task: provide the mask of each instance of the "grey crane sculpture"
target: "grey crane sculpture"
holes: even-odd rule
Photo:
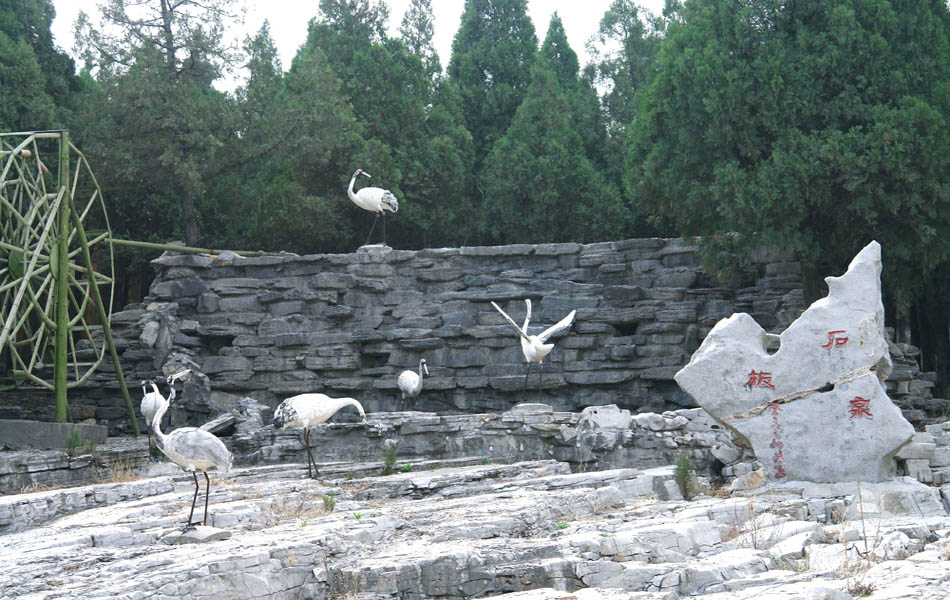
[[[195,491],[186,527],[193,527],[192,519],[199,490],[197,472],[202,472],[206,480],[206,495],[204,515],[201,524],[207,526],[207,518],[210,489],[210,481],[207,471],[213,468],[221,472],[229,472],[232,466],[233,456],[222,441],[210,432],[192,427],[179,428],[166,436],[162,433],[160,425],[162,418],[176,395],[174,383],[183,376],[183,372],[169,377],[171,388],[169,401],[159,396],[158,408],[150,424],[155,435],[157,446],[170,460],[193,474],[195,487]]]

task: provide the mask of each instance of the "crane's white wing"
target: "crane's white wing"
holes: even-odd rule
[[[523,328],[522,326],[522,331],[526,334],[528,333],[528,329],[532,311],[532,305],[530,299],[526,298],[525,300],[526,306],[526,313]]]
[[[514,322],[512,318],[508,315],[493,301],[491,303],[494,308],[512,325],[524,339],[530,341],[525,331]]]
[[[572,310],[567,316],[557,323],[544,331],[537,336],[543,343],[550,337],[570,327],[574,319],[577,310]]]

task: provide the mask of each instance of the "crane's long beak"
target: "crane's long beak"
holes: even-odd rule
[[[423,363],[423,369],[427,377],[428,375],[429,377],[429,372],[426,363]]]
[[[186,369],[168,377],[168,383],[172,384],[177,381],[185,378],[191,374],[191,369]]]
[[[364,175],[368,178],[372,176],[368,173],[364,171],[361,171],[361,174]]]

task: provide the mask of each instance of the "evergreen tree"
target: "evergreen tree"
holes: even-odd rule
[[[607,140],[607,133],[597,93],[591,83],[579,76],[579,62],[576,54],[570,46],[561,20],[556,11],[552,16],[546,36],[539,53],[539,58],[554,72],[560,87],[567,99],[570,111],[572,127],[581,136],[586,156],[598,170],[603,170],[606,166],[605,152]]]
[[[481,163],[496,140],[504,135],[530,82],[530,68],[537,50],[537,40],[532,22],[527,16],[527,0],[466,0],[460,27],[453,42],[448,74],[458,88],[461,98],[466,127],[473,136],[477,165]]]
[[[400,212],[386,237],[396,247],[418,247],[432,240],[448,238],[450,224],[459,224],[454,214],[470,204],[466,198],[446,197],[466,188],[471,166],[469,135],[455,119],[456,112],[446,102],[446,96],[436,93],[435,82],[418,54],[411,52],[401,40],[388,39],[383,35],[385,11],[368,0],[321,0],[322,21],[312,21],[305,49],[320,49],[326,53],[330,65],[340,78],[344,95],[348,97],[363,128],[364,146],[361,154],[352,156],[350,168],[341,174],[340,197],[353,170],[359,165],[373,174],[375,184],[390,189],[400,200]],[[351,223],[369,223],[368,214],[347,201],[345,211]],[[339,9],[344,4],[368,21],[360,24],[353,15]],[[351,241],[352,246],[364,240],[356,236]]]
[[[912,299],[919,304],[940,291],[934,276],[950,260],[950,13],[942,0],[897,0],[789,2],[762,0],[740,4],[695,0],[684,4],[671,24],[656,63],[657,74],[638,108],[629,147],[629,183],[635,199],[657,214],[674,218],[685,235],[742,233],[718,238],[740,257],[762,245],[780,248],[801,258],[812,273],[839,272],[871,238],[883,244],[886,289],[905,310]],[[947,310],[928,312],[921,331],[939,338],[923,350],[945,349],[937,364],[946,365]],[[924,306],[943,306],[936,297]]]
[[[662,39],[658,30],[663,24],[630,0],[614,0],[602,18],[597,33],[587,45],[592,57],[592,62],[585,71],[585,78],[594,86],[605,91],[601,100],[609,134],[602,147],[604,165],[610,179],[620,185],[624,175],[624,141],[628,125],[633,122],[636,115],[636,94],[648,81],[653,63]],[[644,219],[637,218],[637,234],[656,234],[647,227]]]
[[[229,17],[227,0],[211,0],[199,4],[190,2],[170,3],[158,0],[135,2],[136,11],[127,10],[133,0],[113,0],[101,5],[102,23],[94,28],[84,13],[80,15],[79,30],[87,68],[96,72],[97,86],[84,118],[87,135],[86,148],[103,170],[100,179],[112,188],[110,207],[117,208],[119,230],[140,238],[150,234],[169,239],[176,212],[186,244],[197,245],[202,239],[199,226],[209,182],[223,169],[220,150],[230,144],[237,129],[236,114],[226,94],[216,91],[211,85],[236,59],[232,49],[222,45],[222,33]],[[155,210],[155,221],[143,220],[142,213]],[[169,210],[169,198],[174,198],[178,208]]]
[[[0,30],[0,131],[25,131],[57,128],[60,123],[56,116],[56,105],[46,90],[46,79],[32,47],[23,40],[15,41]]]
[[[340,88],[340,84],[321,51],[314,50],[299,54],[290,73],[285,77],[267,24],[261,30],[245,43],[249,76],[247,84],[235,93],[242,116],[240,143],[229,146],[227,161],[235,167],[215,179],[211,196],[221,203],[215,228],[227,237],[226,247],[247,247],[308,253],[346,250],[352,230],[349,223],[341,217],[339,178],[349,168],[350,157],[360,153],[362,148],[361,130]]]
[[[406,219],[411,219],[418,232],[412,247],[430,247],[457,246],[473,243],[477,238],[477,217],[472,199],[474,158],[474,149],[471,135],[462,124],[461,99],[453,83],[445,78],[437,82],[426,118],[426,139],[418,155],[419,171],[411,174],[413,194],[411,201],[404,202]]]
[[[74,61],[55,47],[50,27],[56,14],[51,0],[0,0],[0,131],[24,131],[68,127],[71,115],[82,89],[80,80],[75,74]]]
[[[594,67],[589,75],[599,85],[606,89],[603,102],[612,132],[622,131],[635,117],[635,94],[650,78],[651,69],[662,40],[660,34],[664,24],[648,12],[640,8],[631,0],[614,0],[602,18],[597,33],[588,45]],[[668,0],[667,11],[676,9]]]
[[[433,43],[434,29],[433,25],[434,19],[430,0],[411,0],[411,4],[404,15],[399,30],[401,38],[410,52],[420,58],[429,74],[430,78],[434,79],[440,75],[442,70],[441,64]]]
[[[625,215],[618,191],[599,174],[583,154],[576,150],[581,146],[581,138],[572,127],[568,102],[550,68],[540,61],[532,70],[531,84],[507,132],[493,147],[486,161],[483,177],[485,196],[481,225],[486,238],[497,243],[531,243],[561,241],[591,242],[613,239],[623,230]]]

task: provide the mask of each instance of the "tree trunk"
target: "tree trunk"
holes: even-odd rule
[[[181,195],[181,208],[185,239],[185,245],[194,247],[197,246],[200,240],[200,233],[196,215],[193,191],[185,189]]]

